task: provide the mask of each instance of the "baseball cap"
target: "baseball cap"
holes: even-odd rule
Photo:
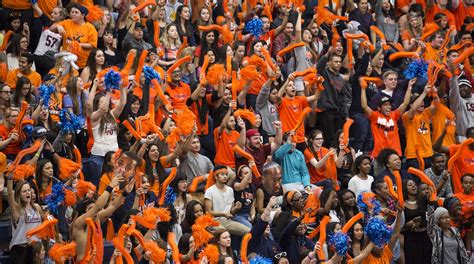
[[[249,129],[246,133],[246,138],[250,138],[254,136],[260,136],[260,132],[259,134],[258,130],[254,129]]]
[[[393,100],[392,98],[388,96],[385,96],[381,98],[379,102],[379,106],[380,106],[385,103],[388,102],[392,102]]]
[[[40,126],[36,126],[33,130],[32,134],[32,138],[35,139],[39,138],[40,137],[46,136],[50,134],[44,127]]]

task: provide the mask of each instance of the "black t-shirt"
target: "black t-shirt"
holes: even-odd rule
[[[256,190],[254,186],[251,183],[248,187],[241,191],[238,191],[234,190],[234,196],[235,202],[239,201],[242,205],[241,209],[235,214],[250,214],[251,205],[255,198],[255,194]],[[240,179],[238,179],[237,182],[240,182]]]

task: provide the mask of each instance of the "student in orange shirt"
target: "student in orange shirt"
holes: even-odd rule
[[[172,102],[170,102],[174,109],[182,109],[186,107],[186,103],[187,99],[191,96],[191,91],[189,85],[181,81],[182,74],[182,70],[178,66],[178,68],[174,70],[171,74],[171,82],[167,83],[166,93],[170,96]]]
[[[474,208],[474,192],[473,194],[472,189],[474,182],[474,174],[466,174],[461,177],[461,182],[463,190],[462,192],[459,192],[453,195],[460,200],[462,208],[462,215],[464,219],[469,219],[473,216]]]
[[[291,73],[286,81],[279,90],[277,99],[278,109],[280,115],[280,119],[282,123],[282,132],[285,133],[290,131],[294,129],[298,121],[299,117],[305,108],[311,105],[313,109],[316,104],[320,94],[319,90],[316,91],[316,93],[308,97],[302,96],[296,96],[296,89],[294,83],[295,76]],[[306,147],[305,138],[305,129],[303,124],[295,132],[295,138],[294,140],[297,145],[297,149],[303,152]]]
[[[319,130],[313,130],[310,134],[308,140],[308,146],[303,153],[305,157],[305,161],[307,164],[310,175],[310,180],[311,184],[319,185],[315,183],[325,180],[325,166],[326,162],[330,156],[329,154],[335,154],[336,150],[332,148],[328,149],[322,146],[324,139],[322,132]]]
[[[9,71],[5,83],[10,87],[16,87],[16,83],[19,77],[23,76],[30,80],[33,87],[37,88],[41,86],[41,76],[35,71],[31,69],[33,62],[33,55],[28,52],[22,52],[18,60],[19,68]]]
[[[240,147],[244,149],[246,140],[246,132],[245,123],[240,117],[237,121],[240,128],[240,133],[235,130],[236,122],[235,117],[231,115],[232,113],[232,105],[235,105],[235,102],[231,102],[231,106],[228,111],[225,117],[224,117],[220,126],[214,129],[214,140],[216,148],[216,156],[213,163],[227,166],[228,170],[235,168],[235,157],[233,148],[236,144]],[[233,180],[228,181],[231,187],[233,183]]]
[[[427,85],[421,95],[415,94],[411,95],[410,104],[410,108],[402,117],[403,122],[406,132],[407,145],[405,151],[406,162],[404,165],[406,170],[410,167],[419,168],[420,166],[417,159],[417,146],[419,147],[418,151],[420,156],[425,160],[425,168],[431,167],[431,161],[430,157],[433,155],[432,144],[430,134],[430,121],[436,109],[435,104],[431,104],[428,108],[425,108],[424,103],[424,99],[429,92],[436,92],[436,88]],[[435,100],[440,100],[436,98]]]
[[[19,139],[19,132],[13,129],[15,125],[19,112],[19,111],[13,108],[7,108],[4,114],[3,122],[0,126],[0,135],[1,139],[0,144],[0,149],[10,160],[14,160],[17,153],[21,150],[21,145]]]
[[[434,17],[437,13],[441,13],[445,14],[448,18],[448,24],[454,26],[455,24],[455,20],[454,16],[447,8],[448,0],[437,0],[435,4],[434,2],[436,1],[432,0],[427,0],[426,9],[425,23],[433,23],[434,21]]]
[[[374,140],[374,146],[372,154],[372,157],[377,157],[381,149],[386,148],[391,148],[397,151],[398,155],[402,155],[397,123],[398,121],[405,111],[409,103],[412,87],[416,81],[416,78],[409,81],[409,82],[403,103],[394,111],[392,111],[392,98],[388,96],[383,96],[379,102],[378,111],[374,111],[368,106],[366,93],[365,89],[361,89],[361,106],[369,118]],[[397,72],[387,72],[384,76],[384,80],[388,78],[388,75],[397,75]]]
[[[439,30],[433,35],[429,38],[429,43],[426,43],[420,42],[420,47],[419,52],[420,56],[422,56],[424,60],[429,61],[433,61],[441,64],[445,61],[445,57],[444,57],[447,51],[446,48],[441,49],[442,46],[445,39],[446,32],[443,30]]]

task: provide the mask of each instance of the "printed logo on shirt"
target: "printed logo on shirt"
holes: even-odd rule
[[[469,111],[474,112],[474,103],[468,102],[466,102],[466,109]]]
[[[299,111],[299,107],[295,105],[289,105],[287,106],[290,111],[297,112]]]
[[[253,199],[253,194],[245,191],[241,193],[241,198],[244,202],[244,205],[250,205],[252,203]]]
[[[394,130],[395,123],[393,119],[391,119],[391,118],[387,120],[387,119],[382,117],[378,117],[377,122],[377,126],[379,129],[383,129],[384,131],[385,136],[387,137],[388,133]]]
[[[423,120],[422,119],[421,124],[417,131],[418,133],[424,135],[424,134],[428,134],[429,132],[429,130],[427,126],[425,121]]]
[[[471,166],[474,166],[474,159],[472,158],[464,158],[465,165],[466,164],[467,164]]]

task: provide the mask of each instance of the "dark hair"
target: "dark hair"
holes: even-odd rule
[[[424,15],[423,6],[421,4],[415,3],[410,6],[409,11],[408,13],[413,12],[413,13],[417,13],[422,17],[424,17],[425,13]]]
[[[43,177],[42,172],[43,168],[47,163],[51,163],[52,164],[51,160],[47,159],[41,159],[37,162],[36,167],[35,177],[38,187],[40,193],[46,190],[42,189],[44,179],[45,180],[47,180]],[[51,179],[46,179],[48,180],[48,184]]]
[[[316,150],[315,150],[313,145],[312,142],[316,137],[317,135],[321,134],[321,135],[323,134],[322,131],[315,129],[313,129],[309,134],[308,140],[308,144],[307,144],[310,151],[314,156],[317,161],[319,161],[318,158],[318,156]]]
[[[150,178],[150,186],[154,186],[152,185],[154,184],[156,179],[155,179],[153,171],[153,162],[149,157],[149,153],[150,149],[154,146],[158,149],[160,157],[162,154],[160,150],[159,152],[159,146],[153,143],[149,145],[144,155],[145,167],[145,172]],[[163,182],[166,178],[166,173],[159,159],[155,162],[155,168],[158,174],[159,179],[159,182]]]
[[[474,176],[474,174],[470,173],[466,173],[468,174],[464,174],[460,179],[461,183],[463,182],[464,178],[469,177],[473,178]]]
[[[338,130],[337,130],[335,135],[334,140],[332,143],[332,147],[338,150],[339,150],[339,139],[340,135],[344,132],[342,131],[344,130],[340,129]]]
[[[86,97],[85,92],[81,90],[79,91],[78,92],[77,83],[80,77],[76,76],[73,76],[68,82],[66,88],[67,93],[69,96],[72,102],[72,112],[76,115],[81,115],[85,116],[86,101]],[[80,100],[82,109],[79,109],[79,101]]]
[[[105,173],[111,172],[113,171],[113,167],[109,165],[109,162],[112,160],[113,156],[115,153],[114,151],[110,151],[106,153],[104,157],[104,162],[102,168],[102,175],[107,174]]]
[[[93,48],[89,54],[88,58],[87,59],[86,66],[90,67],[89,68],[90,75],[89,80],[93,80],[96,76],[98,72],[97,73],[96,61],[95,57],[99,51],[103,52],[103,51],[97,48]],[[106,68],[107,66],[105,61],[104,59],[104,63],[103,68]]]
[[[196,205],[200,205],[203,209],[203,212],[205,209],[203,205],[203,204],[196,200],[191,200],[186,206],[185,212],[185,216],[183,220],[183,222],[184,222],[189,225],[190,228],[193,224],[194,225],[196,219],[194,213],[194,208]]]
[[[27,63],[30,64],[32,64],[34,62],[34,58],[32,54],[29,52],[21,52],[20,55],[20,57],[23,57],[27,59]]]
[[[96,202],[94,198],[92,198],[92,199],[86,196],[80,200],[76,203],[75,210],[77,214],[76,216],[80,216],[84,214],[86,211],[87,206],[91,204]]]
[[[467,138],[473,137],[474,135],[474,127],[470,127],[466,129],[466,133],[465,133]]]
[[[140,166],[141,166],[142,159],[138,157],[139,156],[135,153],[131,151],[126,151],[121,154],[124,155],[125,155],[130,158],[136,162],[136,168]]]
[[[177,30],[181,39],[181,41],[183,41],[183,37],[188,37],[188,41],[193,35],[193,29],[191,23],[191,17],[186,21],[184,21],[185,29],[186,27],[186,32],[183,32],[182,29],[181,25],[182,19],[180,15],[183,11],[184,8],[188,8],[189,12],[191,12],[189,6],[185,5],[180,5],[176,10],[175,22]]]
[[[255,52],[254,48],[257,43],[261,43],[264,47],[268,43],[263,40],[255,40],[253,41],[252,42],[250,46],[250,50],[248,52],[250,53],[247,55],[252,56]]]
[[[20,56],[22,52],[20,48],[20,43],[22,38],[24,38],[28,39],[27,37],[22,34],[18,33],[16,34],[15,34],[11,37],[10,44],[7,50],[7,53],[10,53],[14,55],[15,56]]]
[[[388,169],[388,168],[387,164],[390,156],[394,154],[398,156],[398,154],[394,149],[390,148],[385,148],[380,151],[378,156],[377,157],[377,162],[384,165],[384,167]]]
[[[361,155],[356,158],[354,163],[355,165],[354,169],[354,173],[356,174],[360,173],[360,171],[359,167],[364,160],[369,160],[371,162],[372,160],[370,156],[366,155]]]
[[[334,59],[332,58],[338,57],[342,59],[342,56],[337,54],[333,52],[334,53],[330,53],[328,56],[328,62],[332,61]]]
[[[21,96],[23,85],[27,84],[31,86],[27,94],[24,98],[24,100],[31,104],[32,103],[34,102],[34,98],[32,92],[32,85],[31,81],[27,78],[23,76],[18,78],[12,96],[12,101],[13,105],[20,107],[21,105],[21,100],[22,94]]]
[[[341,208],[344,215],[345,220],[348,221],[351,217],[350,213],[349,215],[349,210],[352,209],[355,216],[359,211],[357,206],[356,205],[352,208],[347,207],[344,203],[343,200],[343,196],[347,193],[351,193],[353,196],[355,201],[357,198],[355,194],[352,190],[347,189],[343,189],[337,192],[337,194],[340,208]]]
[[[190,248],[190,244],[189,242],[192,235],[191,233],[184,233],[179,240],[178,245],[179,253],[185,255],[189,252]]]

